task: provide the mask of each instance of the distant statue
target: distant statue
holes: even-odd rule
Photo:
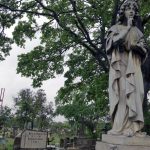
[[[106,50],[110,64],[109,81],[109,92],[110,108],[110,112],[112,119],[112,129],[107,134],[115,135],[134,136],[141,136],[145,135],[141,131],[144,125],[143,111],[142,106],[144,95],[143,79],[141,71],[141,64],[145,59],[147,55],[147,47],[141,29],[141,23],[139,15],[138,5],[137,0],[126,0],[120,8],[117,24],[111,27],[108,31],[106,38]]]

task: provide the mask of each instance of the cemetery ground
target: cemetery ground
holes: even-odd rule
[[[13,148],[14,139],[13,138],[9,138],[5,141],[7,142],[6,147],[7,150],[12,150]]]
[[[12,138],[6,138],[6,145],[0,145],[0,150],[6,149],[7,150],[12,150],[13,148],[14,139]]]
[[[0,150],[3,150],[5,146],[5,149],[8,150],[13,150],[14,138],[7,138],[6,141],[6,145],[4,146],[5,145],[0,145]],[[56,134],[55,139],[51,144],[55,145],[55,143],[59,143],[59,139],[57,135]]]
[[[14,142],[15,138],[6,137],[5,140],[5,144],[0,143],[0,150],[13,150]],[[53,145],[58,145],[60,141],[60,139],[58,135],[56,134],[53,135],[54,139],[50,144]]]
[[[80,150],[84,149],[89,150],[95,150],[95,140],[85,137],[79,136],[65,137],[64,135],[64,138],[61,137],[57,134],[53,134],[49,140],[51,141],[49,142],[47,141],[48,139],[46,140],[47,145],[45,148],[44,147],[42,148],[38,147],[38,148],[43,149],[52,150],[57,149],[62,150],[66,149],[69,150],[73,148],[76,148]],[[34,137],[32,136],[29,137],[26,133],[26,135],[22,133],[27,132],[34,132],[33,134],[35,135],[36,131],[38,133],[40,132],[39,131],[30,130],[26,130],[21,133],[21,134],[16,134],[18,135],[12,138],[11,136],[11,138],[7,136],[8,137],[1,137],[0,142],[0,150],[19,150],[22,142],[21,142],[23,139],[26,144],[25,145],[29,146],[31,142],[33,147],[34,143],[33,141]],[[24,137],[33,138],[27,142],[27,139],[24,139]],[[39,142],[40,146],[43,144],[43,141],[39,140],[37,143]],[[5,139],[5,142],[3,142],[3,139]],[[35,148],[31,147],[29,148],[33,149]],[[48,132],[43,132],[43,133],[47,133]],[[22,149],[26,149],[25,147]],[[42,132],[40,130],[41,134]],[[20,139],[22,140],[19,140]],[[37,147],[37,144],[36,145]]]

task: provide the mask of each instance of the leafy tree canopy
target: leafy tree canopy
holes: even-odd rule
[[[0,114],[0,128],[4,127],[7,128],[5,127],[10,127],[11,125],[11,120],[13,116],[12,113],[12,111],[9,107],[5,106],[6,107],[1,107]]]
[[[122,3],[122,0],[96,0],[98,1],[90,0],[46,0],[0,0],[0,11],[1,9],[0,17],[1,37],[0,43],[1,55],[0,59],[4,59],[4,55],[8,55],[11,48],[12,41],[16,43],[19,46],[24,46],[25,42],[27,38],[31,39],[36,38],[37,34],[41,34],[40,35],[41,44],[33,49],[32,51],[26,54],[23,54],[18,57],[19,61],[17,72],[25,76],[33,78],[33,86],[41,86],[42,82],[43,81],[56,76],[54,75],[63,73],[66,59],[65,55],[69,53],[74,53],[75,49],[78,49],[87,53],[87,51],[94,56],[99,63],[101,70],[106,72],[108,71],[107,58],[105,53],[104,46],[105,41],[104,39],[105,33],[108,27],[116,21],[116,13],[120,4]],[[149,19],[148,13],[149,15],[148,3],[150,2],[144,1],[140,1],[142,7],[141,12],[142,16],[146,15],[143,20],[144,25]],[[5,29],[9,28],[14,25],[15,25],[12,39],[8,38],[5,33]],[[149,26],[147,23],[146,30],[147,32],[149,30]]]
[[[41,89],[40,89],[35,93],[29,89],[22,89],[14,99],[15,105],[15,111],[16,109],[15,115],[17,124],[22,128],[27,128],[27,124],[30,123],[31,123],[31,128],[36,127],[40,129],[46,128],[52,120],[53,114],[53,106],[51,102],[48,105],[45,92]]]
[[[105,34],[108,28],[115,23],[118,9],[120,5],[124,0],[49,0],[0,0],[0,23],[1,31],[0,38],[1,60],[8,54],[11,47],[12,42],[14,42],[19,46],[24,47],[26,39],[33,39],[40,35],[41,44],[28,53],[20,55],[18,58],[19,62],[18,65],[17,72],[22,74],[24,76],[33,78],[33,87],[41,86],[42,81],[53,78],[58,74],[65,74],[66,79],[65,86],[61,88],[56,99],[59,113],[64,114],[67,118],[71,118],[71,113],[74,119],[80,117],[74,110],[75,107],[81,115],[85,114],[84,118],[90,118],[90,113],[93,114],[96,110],[99,116],[106,114],[107,102],[106,94],[108,66],[107,58],[105,52]],[[141,7],[142,24],[145,32],[145,36],[149,44],[150,24],[146,23],[150,20],[149,9],[150,2],[148,1],[139,0]],[[5,29],[15,25],[12,40],[6,36]],[[149,80],[150,72],[145,71],[146,76]],[[146,65],[147,71],[149,67],[149,61],[145,61],[148,63]],[[146,89],[150,88],[149,82]],[[69,69],[65,72],[65,67]],[[89,115],[86,111],[89,110]],[[78,78],[80,81],[76,82]],[[96,118],[96,116],[92,115]]]

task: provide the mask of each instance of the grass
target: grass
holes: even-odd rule
[[[14,139],[10,138],[7,139],[6,148],[8,150],[13,150],[13,147]]]

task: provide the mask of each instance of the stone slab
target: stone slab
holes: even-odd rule
[[[67,150],[79,150],[79,148],[68,147]]]
[[[103,134],[102,137],[102,142],[113,144],[123,145],[138,146],[146,146],[150,147],[150,136],[142,137],[134,137],[136,136],[132,137],[118,136]]]
[[[112,144],[101,142],[97,142],[96,145],[96,149],[94,150],[150,150],[150,147],[146,146],[139,146],[133,145],[135,146],[125,145],[118,145]]]
[[[28,130],[24,130],[21,134],[21,139],[20,146],[21,144],[20,148],[29,149],[42,149],[46,148],[47,144],[47,138],[48,134],[49,133],[40,131]]]

